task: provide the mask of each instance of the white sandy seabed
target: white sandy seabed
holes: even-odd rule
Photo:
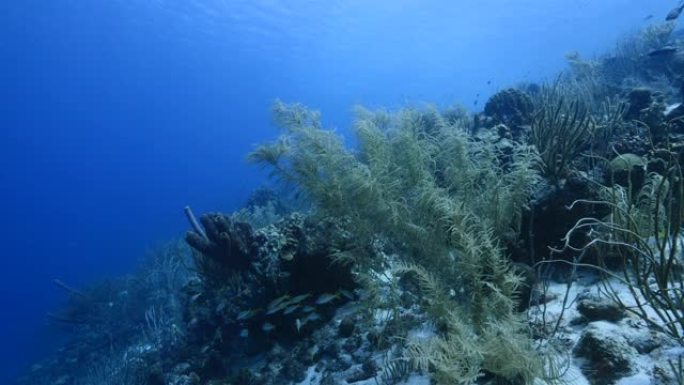
[[[638,385],[667,384],[653,380],[655,367],[669,368],[668,361],[684,354],[684,348],[660,333],[657,333],[647,326],[646,322],[633,315],[629,315],[617,322],[602,321],[586,322],[576,322],[582,317],[576,307],[577,302],[583,298],[606,298],[605,288],[594,274],[588,273],[573,282],[569,289],[566,283],[552,282],[548,284],[546,298],[550,299],[543,305],[535,306],[530,309],[531,320],[538,319],[543,313],[547,324],[555,324],[558,317],[562,314],[556,338],[562,339],[567,350],[564,354],[565,358],[564,373],[557,383],[568,385],[592,385],[582,369],[586,364],[586,360],[571,353],[587,328],[591,328],[595,334],[604,334],[610,338],[617,336],[627,341],[641,341],[656,338],[658,347],[645,354],[634,354],[631,358],[631,373],[617,380],[614,385]],[[626,286],[618,281],[611,281],[612,288],[626,304],[634,304],[634,299]],[[296,385],[320,385],[324,374],[316,370],[316,365],[308,368],[306,379]],[[398,385],[430,385],[430,380],[427,375],[414,373]],[[355,382],[352,385],[383,385],[379,377]],[[413,330],[412,334],[430,334],[429,327],[424,330]],[[549,385],[549,382],[538,378],[535,385]],[[376,361],[382,370],[382,354],[378,354]],[[337,315],[331,322],[339,323],[342,317]],[[343,314],[345,310],[341,308],[337,314]],[[349,384],[343,379],[341,384]],[[657,318],[653,313],[653,320]]]

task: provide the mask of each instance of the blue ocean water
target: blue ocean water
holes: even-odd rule
[[[25,0],[0,2],[0,201],[3,205],[0,295],[0,382],[5,383],[55,345],[45,314],[57,305],[63,294],[51,283],[55,277],[76,286],[129,271],[143,258],[146,249],[180,235],[188,227],[181,209],[188,203],[198,212],[236,209],[252,190],[266,181],[263,173],[245,163],[244,157],[254,144],[276,136],[268,111],[273,100],[300,101],[323,112],[324,123],[343,132],[351,122],[353,104],[393,107],[430,101],[445,106],[456,102],[478,111],[491,93],[521,81],[541,81],[565,67],[564,54],[574,50],[589,58],[610,49],[620,37],[643,26],[649,14],[661,19],[673,5],[670,1],[620,0],[518,0],[275,1],[81,0]]]

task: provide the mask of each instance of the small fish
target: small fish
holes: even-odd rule
[[[313,322],[321,319],[321,317],[316,313],[311,313],[302,319],[296,319],[295,324],[299,333],[300,329],[303,327],[310,322]]]
[[[302,311],[306,313],[310,313],[316,310],[315,309],[313,306],[307,305],[302,308]]]
[[[244,321],[249,319],[253,317],[257,314],[259,310],[257,309],[251,309],[239,312],[236,318],[237,321]]]
[[[684,4],[681,4],[671,10],[667,15],[665,20],[667,21],[671,21],[677,19],[681,14],[683,10],[684,12]]]
[[[216,312],[221,312],[225,309],[227,305],[226,303],[222,301],[222,302],[219,303],[216,308]]]
[[[661,56],[670,55],[676,52],[678,47],[670,45],[667,45],[660,48],[656,49],[653,50],[648,53],[648,56],[654,57]]]
[[[249,337],[249,333],[248,329],[242,329],[240,332],[239,336],[242,338],[247,338]]]
[[[288,306],[288,304],[286,303],[281,303],[274,307],[268,309],[268,311],[264,314],[269,315],[271,315],[283,310],[284,308],[285,310]]]
[[[287,315],[292,313],[300,307],[299,305],[295,304],[296,305],[292,305],[286,308],[283,312],[284,315]]]
[[[262,329],[265,333],[269,333],[276,329],[275,325],[272,324],[268,322],[266,322],[262,325]]]
[[[354,300],[354,295],[349,291],[345,289],[340,289],[339,292],[340,294],[349,300]]]
[[[314,312],[309,314],[305,317],[302,320],[302,325],[307,324],[305,323],[316,321],[321,319],[320,315]]]
[[[339,294],[334,294],[324,293],[319,296],[315,302],[318,305],[323,305],[331,302],[339,297]]]
[[[267,309],[266,315],[271,315],[284,309],[288,307],[290,305],[286,302],[290,297],[287,295],[285,295],[275,299],[268,304]]]
[[[302,327],[303,327],[311,320],[307,317],[303,318],[305,319],[296,319],[295,324],[296,327],[298,332],[300,331]]]
[[[653,18],[655,16],[652,14],[651,14],[647,15],[647,16],[643,18],[643,21],[647,21]]]
[[[268,304],[268,308],[271,308],[276,306],[289,299],[290,297],[290,296],[286,294],[273,300]]]
[[[293,297],[288,301],[287,301],[290,305],[299,303],[310,297],[312,295],[307,293],[308,294],[303,294]]]

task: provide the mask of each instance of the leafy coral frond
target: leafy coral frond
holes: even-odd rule
[[[405,109],[395,113],[357,108],[357,120],[354,125],[358,148],[354,151],[346,148],[338,134],[320,127],[320,115],[297,104],[287,105],[277,101],[273,109],[275,121],[285,130],[279,142],[288,146],[264,150],[257,156],[297,185],[309,198],[320,214],[347,218],[360,250],[370,244],[375,236],[388,240],[405,255],[405,263],[394,272],[414,276],[425,299],[425,309],[434,322],[444,326],[444,333],[427,342],[412,345],[413,356],[419,364],[430,368],[436,381],[445,384],[468,384],[478,380],[484,367],[505,378],[529,378],[536,369],[529,363],[536,355],[524,349],[528,337],[514,315],[516,294],[520,281],[505,258],[498,241],[504,234],[519,231],[522,214],[539,178],[536,169],[539,157],[534,148],[518,146],[505,157],[494,141],[480,138],[476,141],[467,135],[464,119],[447,119],[435,109]],[[485,349],[479,339],[495,336],[490,324],[496,320],[503,323],[496,329],[499,334],[505,331],[509,350],[522,354],[517,369],[496,361],[496,352]],[[578,115],[565,125],[587,118]],[[352,260],[366,266],[359,258],[355,256]],[[349,260],[344,254],[339,259]]]

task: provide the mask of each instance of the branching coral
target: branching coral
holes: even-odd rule
[[[487,139],[472,140],[454,120],[447,120],[436,110],[405,109],[394,114],[358,109],[354,128],[359,145],[357,151],[347,150],[336,133],[322,129],[318,113],[308,111],[300,105],[287,105],[277,102],[274,108],[275,121],[284,129],[283,135],[271,145],[262,146],[250,155],[250,159],[270,167],[282,179],[295,185],[311,200],[319,214],[347,218],[360,250],[375,237],[384,237],[405,253],[407,262],[434,279],[434,293],[439,293],[442,315],[432,309],[433,316],[451,331],[432,342],[431,355],[439,354],[442,367],[463,367],[443,376],[438,368],[434,377],[441,383],[452,383],[449,379],[470,373],[459,382],[474,380],[483,368],[510,380],[522,378],[528,383],[540,370],[530,363],[536,357],[529,347],[523,325],[515,315],[515,300],[519,277],[512,272],[498,245],[501,236],[517,229],[523,210],[538,178],[534,168],[538,158],[530,147],[518,146],[510,157],[502,157],[496,143]],[[494,358],[500,351],[480,347],[476,350],[451,349],[462,342],[495,337],[506,342],[499,347],[505,346],[524,360],[526,364],[506,366]],[[367,265],[363,254],[357,254],[355,260],[360,265]],[[449,291],[462,294],[449,297]],[[457,360],[468,361],[458,366]]]
[[[564,176],[569,169],[571,163],[591,140],[595,129],[595,122],[587,107],[578,100],[569,103],[560,92],[551,92],[541,103],[535,117],[530,136],[530,140],[538,149],[544,164],[544,174],[556,182]]]
[[[605,205],[611,209],[611,214],[605,218],[583,218],[565,235],[566,249],[581,250],[595,249],[603,259],[619,259],[623,268],[621,274],[613,273],[604,266],[593,266],[627,287],[631,295],[629,304],[609,280],[605,281],[606,293],[627,311],[644,320],[651,326],[664,332],[684,345],[684,313],[681,308],[684,301],[684,277],[679,268],[680,262],[682,222],[684,210],[681,204],[684,193],[682,183],[682,171],[674,152],[666,159],[667,166],[663,175],[652,172],[648,174],[642,187],[635,192],[618,185],[604,188],[604,200],[596,202],[579,201],[574,204],[587,203]],[[573,246],[570,241],[575,233],[589,233],[590,241],[587,245]]]

